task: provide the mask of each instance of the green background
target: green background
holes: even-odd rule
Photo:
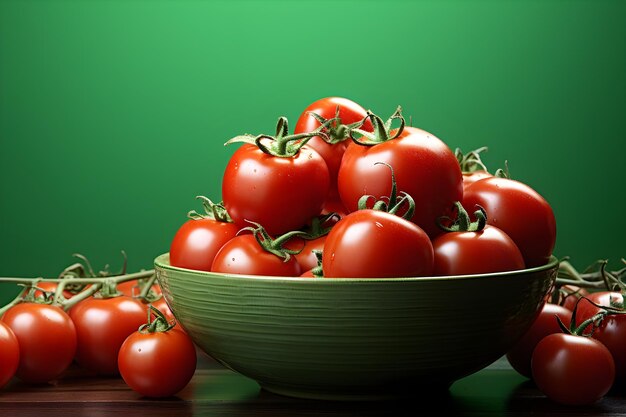
[[[573,263],[580,268],[599,258],[610,258],[614,267],[626,253],[623,240],[626,234],[623,160],[626,148],[626,2],[620,1],[313,1],[49,1],[0,1],[0,276],[56,276],[79,252],[89,257],[96,269],[110,263],[114,271],[121,266],[120,249],[129,253],[129,269],[151,268],[153,257],[168,250],[169,242],[190,209],[201,208],[194,198],[199,193],[219,200],[221,175],[232,149],[222,144],[237,133],[272,133],[278,116],[285,115],[294,123],[301,111],[312,101],[328,95],[346,96],[387,117],[400,103],[414,125],[430,131],[454,148],[490,147],[484,161],[495,171],[508,159],[512,176],[531,185],[553,205],[558,227],[557,256],[571,255]],[[0,300],[7,300],[15,291],[13,286],[1,285]]]

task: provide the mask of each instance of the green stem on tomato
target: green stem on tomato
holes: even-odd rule
[[[349,131],[350,136],[354,142],[361,145],[372,146],[397,138],[401,135],[405,127],[405,120],[402,114],[402,110],[400,105],[385,123],[381,118],[368,110],[367,115],[361,123],[362,124],[369,118],[371,121],[373,128],[373,132],[369,132],[358,128],[354,128]],[[392,124],[395,119],[400,120],[400,125],[393,134],[391,133],[392,129]],[[354,133],[361,135],[358,139],[354,134]]]

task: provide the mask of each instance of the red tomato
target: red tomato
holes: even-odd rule
[[[614,381],[615,373],[614,361],[608,349],[601,343],[591,338],[561,333],[555,333],[544,338],[537,344],[532,356],[532,372],[533,378],[539,389],[551,399],[556,402],[569,405],[581,405],[594,403],[603,397],[610,389]]]
[[[354,212],[339,221],[327,235],[322,262],[323,276],[329,278],[408,277],[432,275],[433,270],[433,248],[427,234],[415,224],[393,214],[366,209]]]
[[[17,338],[9,326],[1,320],[0,323],[0,389],[14,376],[20,361],[20,350]]]
[[[291,256],[286,260],[278,256],[263,249],[254,235],[249,234],[237,236],[225,244],[217,254],[212,266],[212,272],[252,275],[279,276],[299,276],[301,273],[301,268],[295,257]]]
[[[398,189],[411,195],[416,203],[415,213],[411,220],[433,237],[441,233],[435,220],[448,212],[455,202],[462,200],[462,175],[455,155],[440,139],[421,129],[406,126],[400,136],[372,146],[366,146],[352,142],[345,151],[338,175],[338,188],[341,199],[348,210],[352,212],[358,209],[358,200],[364,195],[372,195],[376,198],[389,195],[391,190],[391,173],[384,165],[376,166],[375,163],[383,162],[393,166]]]
[[[267,154],[254,145],[244,144],[233,154],[227,165],[222,182],[222,194],[225,207],[236,225],[240,227],[249,226],[247,220],[262,224],[270,234],[275,235],[300,228],[320,212],[328,194],[330,180],[327,166],[322,157],[314,150],[304,145],[294,157],[278,157]]]
[[[593,332],[592,337],[598,340],[607,347],[612,354],[615,362],[616,372],[616,378],[621,381],[626,381],[626,314],[608,314],[601,322],[598,328]],[[576,316],[577,325],[597,314],[600,310],[588,301],[589,300],[601,306],[611,306],[611,302],[618,305],[623,305],[623,295],[619,292],[602,291],[591,294],[585,298],[581,299],[578,305]],[[591,325],[585,329],[585,333],[591,331]]]
[[[468,231],[448,232],[441,235],[433,240],[434,256],[434,275],[455,275],[476,274],[524,269],[524,263],[522,255],[512,239],[499,229],[492,226],[487,226],[481,231],[472,232]]]
[[[366,110],[356,103],[346,98],[334,97],[327,97],[316,101],[308,106],[301,114],[296,124],[294,134],[310,132],[320,127],[320,122],[310,114],[314,113],[327,120],[336,117],[337,108],[339,112],[340,125],[348,125],[358,122],[366,118],[367,114]],[[327,129],[331,140],[341,140],[337,143],[331,144],[318,136],[313,137],[307,142],[307,146],[309,146],[320,154],[327,164],[330,176],[330,196],[337,196],[337,176],[342,157],[346,148],[351,141],[346,129],[342,131],[337,131],[332,129]],[[372,131],[372,125],[368,118],[360,128],[368,131]],[[343,137],[336,137],[341,134]]]
[[[70,310],[70,315],[76,326],[78,341],[78,348],[76,352],[76,360],[81,367],[104,375],[114,375],[118,373],[117,359],[120,347],[126,338],[140,327],[146,321],[147,313],[147,307],[138,300],[125,296],[119,296],[110,298],[89,298],[78,303]]]
[[[25,302],[16,305],[6,311],[2,318],[4,322],[13,332],[17,338],[19,346],[19,365],[16,373],[17,377],[28,383],[44,383],[58,378],[68,368],[72,361],[77,348],[77,334],[74,324],[70,318],[61,308],[51,305]]]
[[[463,187],[464,193],[467,188],[468,187],[475,182],[481,179],[488,178],[492,177],[493,175],[486,171],[482,170],[478,171],[476,171],[467,173],[463,173]]]
[[[301,250],[300,252],[294,255],[294,256],[300,265],[302,271],[311,269],[317,266],[317,258],[313,250],[323,250],[327,235],[315,239],[307,240],[299,237],[295,237],[284,246],[293,250]]]
[[[587,289],[576,286],[570,285],[564,285],[558,288],[555,287],[546,297],[546,301],[549,302],[560,305],[572,311],[578,301],[582,297],[588,297],[590,293]],[[558,291],[556,302],[553,302],[554,291]]]
[[[224,244],[235,236],[239,229],[235,224],[220,221],[208,218],[190,219],[181,226],[176,233],[171,243],[170,250],[170,262],[172,266],[196,270],[210,271],[211,265],[216,253]]]
[[[555,244],[556,236],[556,222],[552,209],[545,199],[529,186],[514,180],[496,177],[491,177],[477,181],[466,189],[462,205],[467,209],[471,209],[477,205],[483,207],[489,215],[487,223],[504,231],[516,244],[523,255],[526,267],[534,267],[546,264],[548,262]]]
[[[562,332],[556,317],[559,317],[566,326],[570,323],[572,314],[571,311],[561,306],[553,304],[545,304],[539,314],[530,328],[518,342],[508,351],[506,356],[510,364],[517,372],[526,377],[532,378],[531,363],[532,354],[538,342],[545,337],[551,334]]]
[[[174,395],[185,387],[191,379],[196,369],[196,355],[195,346],[187,334],[176,328],[167,331],[150,333],[142,331],[137,331],[128,336],[119,350],[118,361],[120,374],[126,383],[135,391],[144,396],[151,397],[168,397]]]
[[[300,277],[310,278],[314,278],[315,277],[311,268],[300,275]]]
[[[332,213],[336,213],[340,217],[345,217],[349,212],[340,199],[338,195],[333,197],[329,195],[322,208],[321,215],[324,215]]]

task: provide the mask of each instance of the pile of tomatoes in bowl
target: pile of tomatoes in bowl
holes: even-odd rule
[[[327,97],[316,101],[304,109],[290,133],[287,118],[279,117],[275,134],[239,135],[226,142],[230,146],[238,146],[228,162],[222,180],[222,201],[218,204],[203,196],[204,213],[190,212],[190,219],[180,227],[170,244],[170,261],[173,266],[196,270],[245,275],[339,278],[376,278],[463,275],[518,270],[547,264],[555,244],[556,224],[553,212],[547,201],[528,185],[501,175],[489,174],[476,151],[464,156],[426,130],[407,125],[400,107],[386,120],[347,98]]]

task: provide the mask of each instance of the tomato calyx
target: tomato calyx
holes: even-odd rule
[[[349,131],[350,136],[354,142],[361,145],[372,146],[394,139],[400,136],[404,130],[405,124],[405,120],[402,114],[401,106],[398,106],[395,112],[385,122],[378,116],[368,110],[367,115],[360,123],[364,124],[367,119],[370,119],[373,126],[373,132],[369,132],[358,128],[354,128]],[[394,120],[400,120],[400,126],[392,132],[392,124]],[[354,133],[360,134],[360,137],[355,137]]]
[[[581,297],[577,302],[572,312],[572,316],[568,328],[562,321],[559,316],[555,316],[559,326],[564,333],[576,336],[591,337],[595,331],[600,325],[601,323],[608,314],[621,314],[618,310],[613,308],[599,305],[585,297]],[[579,303],[582,299],[584,299],[601,310],[599,312],[585,320],[576,327],[576,316]],[[585,331],[590,324],[591,328],[587,333]]]
[[[479,232],[483,230],[487,223],[487,214],[484,208],[480,205],[476,205],[477,209],[474,213],[475,218],[478,219],[474,222],[471,222],[469,215],[460,202],[455,202],[454,207],[457,213],[456,219],[451,226],[445,226],[444,221],[452,222],[451,218],[447,216],[442,216],[436,219],[438,227],[447,232]]]
[[[148,309],[148,313],[147,323],[146,323],[139,327],[138,331],[143,334],[148,334],[162,332],[166,332],[174,328],[176,324],[176,320],[168,321],[164,313],[152,305],[150,304]],[[154,315],[154,321],[152,318]]]
[[[325,132],[328,136],[323,140],[332,145],[339,143],[351,138],[350,133],[353,129],[360,128],[366,119],[349,124],[343,124],[340,117],[340,107],[336,106],[335,117],[331,119],[326,119],[314,112],[308,112],[306,113],[319,122],[321,126],[325,126]]]
[[[390,164],[383,162],[377,162],[373,165],[385,165],[391,170],[391,181],[392,185],[390,195],[382,197],[379,199],[372,195],[363,195],[358,201],[358,210],[362,210],[370,208],[368,205],[369,201],[373,199],[375,201],[370,209],[387,212],[391,214],[398,215],[407,220],[411,219],[415,211],[415,201],[409,194],[403,191],[399,193],[397,191],[397,185],[393,168]],[[404,213],[400,216],[399,211],[405,204],[409,206]]]
[[[322,263],[323,251],[318,249],[313,249],[312,251],[316,257],[317,261],[317,264],[312,270],[313,277],[318,278],[323,278],[323,270]]]
[[[278,257],[283,259],[284,262],[288,262],[292,256],[300,253],[303,249],[296,250],[288,249],[283,246],[287,241],[296,236],[305,237],[307,234],[301,231],[290,231],[276,238],[272,238],[261,224],[247,220],[254,226],[242,228],[238,234],[245,231],[250,231],[253,235],[260,246],[266,251]]]
[[[260,150],[266,154],[278,157],[288,158],[293,157],[298,154],[301,148],[313,137],[319,136],[327,142],[328,136],[324,131],[335,119],[329,119],[319,127],[311,132],[296,134],[288,134],[288,122],[286,117],[282,116],[278,119],[275,136],[263,134],[257,136],[246,134],[237,136],[227,141],[225,145],[233,143],[247,143],[257,146]]]
[[[233,221],[222,203],[215,203],[207,197],[203,196],[196,196],[196,200],[197,199],[201,200],[205,213],[199,213],[195,210],[188,211],[187,217],[193,220],[209,219],[225,223],[232,223]]]
[[[455,155],[460,167],[463,174],[468,174],[479,171],[483,171],[488,172],[488,169],[482,161],[480,154],[487,151],[488,147],[484,146],[464,154],[459,147],[455,149]]]
[[[332,229],[335,223],[341,219],[341,216],[335,212],[331,212],[326,214],[315,217],[311,220],[309,227],[302,231],[304,233],[301,237],[306,240],[314,240],[324,236],[328,234]]]

